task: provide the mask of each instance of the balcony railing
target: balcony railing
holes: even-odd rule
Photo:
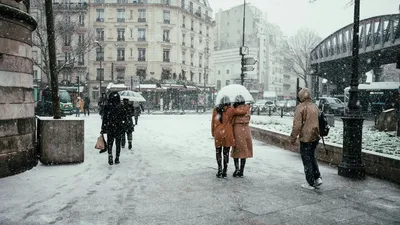
[[[104,61],[104,56],[96,56],[96,61]]]
[[[170,24],[170,20],[165,20],[164,18],[164,24]]]
[[[169,58],[165,58],[164,57],[163,62],[170,62],[170,59]]]
[[[202,64],[199,64],[199,67],[202,68]]]
[[[186,64],[185,61],[182,61],[182,64]]]
[[[199,33],[202,34],[202,31],[200,29]]]
[[[102,35],[103,36],[98,36],[96,37],[96,41],[104,41],[104,36]]]
[[[199,17],[201,17],[201,13],[198,11],[194,13],[196,14],[195,15]]]
[[[138,38],[138,41],[141,42],[145,42],[146,40],[146,38],[145,37],[142,37]]]
[[[117,41],[125,41],[125,37],[119,37],[118,36]]]
[[[182,27],[185,28],[185,24],[182,24]]]
[[[191,62],[190,65],[193,66],[194,66],[193,62]]]
[[[138,61],[146,61],[146,58],[144,57],[140,57],[139,56]]]
[[[125,18],[117,18],[117,22],[120,23],[124,23],[125,22]]]
[[[192,43],[191,48],[194,48],[194,45]]]
[[[138,18],[138,22],[142,23],[146,22],[146,18]]]
[[[83,11],[88,10],[88,4],[86,3],[54,3],[53,7],[55,11],[62,11],[66,10],[67,11]]]
[[[191,27],[191,31],[194,31],[194,29],[195,28]]]
[[[104,22],[104,18],[96,18],[96,22]]]
[[[163,42],[170,43],[170,39],[163,39]]]
[[[123,56],[118,56],[117,59],[117,61],[125,61],[125,57]]]

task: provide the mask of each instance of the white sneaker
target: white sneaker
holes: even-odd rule
[[[301,187],[308,190],[313,190],[316,188],[312,186],[311,186],[308,184],[302,184]]]
[[[317,178],[319,179],[315,180],[315,186],[321,186],[323,184],[322,179],[323,178]]]

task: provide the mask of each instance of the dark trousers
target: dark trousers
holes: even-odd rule
[[[89,108],[86,108],[85,106],[84,111],[84,113],[85,117],[87,112],[88,117],[90,115]]]
[[[134,116],[135,121],[135,125],[139,124],[138,123],[138,120],[139,116]]]
[[[315,140],[317,141],[307,143],[303,142],[300,143],[300,151],[305,173],[306,179],[308,183],[310,186],[314,186],[315,180],[321,177],[321,176],[317,162],[315,156],[315,151],[317,146],[319,142],[319,140]]]
[[[121,138],[121,145],[124,146],[125,146],[126,141],[126,137],[127,135],[128,143],[131,143],[132,141],[132,132],[127,132],[129,131],[125,132],[124,133]]]
[[[116,157],[118,157],[120,156],[121,148],[121,136],[120,134],[116,135],[118,134],[107,133],[107,146],[108,154],[111,155],[112,155],[112,149],[114,141],[115,139],[116,145]]]
[[[224,172],[226,172],[228,166],[229,160],[229,155],[230,147],[217,147],[216,150],[216,158],[218,166],[218,170],[222,170],[222,151],[223,153],[223,163],[224,167],[223,168]]]

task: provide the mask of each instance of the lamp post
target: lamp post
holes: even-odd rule
[[[103,47],[102,47],[98,41],[95,41],[95,43],[99,46],[100,50],[100,53],[103,53],[103,57],[101,57],[99,61],[100,61],[100,79],[99,77],[100,81],[99,92],[99,96],[101,96],[102,92],[101,93],[102,89],[101,91],[102,87],[102,83],[104,74],[104,71],[102,69],[102,62],[104,59]]]
[[[246,12],[245,14],[246,8],[246,0],[244,0],[243,13],[243,23],[242,40],[242,47],[244,47],[245,43],[245,18]],[[245,59],[244,60],[245,54],[244,55],[242,51],[241,56],[242,56],[241,61],[242,68],[241,75],[241,85],[244,85],[244,78],[245,76],[243,68]]]
[[[354,0],[354,16],[352,62],[352,70],[349,94],[348,113],[342,118],[344,123],[343,132],[343,152],[341,161],[338,167],[338,174],[341,176],[353,178],[365,178],[365,169],[361,159],[362,149],[362,136],[363,118],[360,114],[359,97],[359,92],[358,88],[359,82],[359,22],[360,4],[360,0]]]
[[[205,62],[206,62],[204,66],[204,80],[203,78],[204,82],[204,103],[203,112],[205,112],[206,102],[207,95],[206,94],[206,76],[208,65],[208,50],[209,50],[207,46],[205,49]]]

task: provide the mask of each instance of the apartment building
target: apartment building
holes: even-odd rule
[[[90,25],[96,32],[95,48],[90,53],[90,65],[88,86],[93,100],[97,100],[100,92],[100,81],[104,81],[101,85],[103,92],[109,83],[123,83],[137,75],[142,83],[151,80],[162,83],[168,80],[179,80],[196,84],[208,84],[213,81],[209,78],[212,74],[209,57],[212,51],[213,36],[212,31],[215,24],[211,19],[212,11],[207,0],[146,0],[96,0],[90,3],[89,17]]]
[[[56,53],[57,60],[58,82],[62,85],[67,85],[76,84],[78,77],[82,83],[87,79],[88,71],[88,51],[90,51],[92,42],[91,38],[90,29],[88,29],[88,3],[81,0],[53,0],[53,10],[55,23]],[[33,39],[32,56],[34,60],[34,84],[41,87],[48,85],[49,75],[49,60],[47,36],[44,2],[39,0],[35,0],[31,2],[30,14],[35,18],[38,23],[38,27],[33,33]]]

